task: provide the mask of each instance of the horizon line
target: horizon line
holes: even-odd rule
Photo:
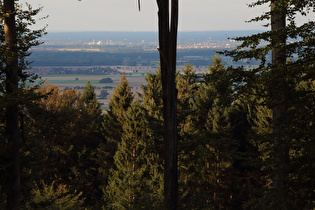
[[[107,30],[109,31],[103,30],[97,30],[85,31],[75,30],[71,31],[61,30],[52,30],[50,31],[48,30],[45,32],[50,33],[81,33],[98,32],[106,32],[123,33],[127,33],[125,32],[132,33],[158,33],[158,31],[131,31],[133,30],[127,31],[129,30],[123,31],[113,31]],[[249,29],[251,30],[245,29],[240,29],[238,30],[198,30],[192,31],[188,30],[178,31],[178,33],[185,32],[183,33],[196,32],[231,32],[240,31],[238,32],[247,31],[264,31],[266,30],[256,29]]]

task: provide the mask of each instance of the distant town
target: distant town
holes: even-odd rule
[[[100,74],[113,74],[124,71],[128,72],[136,71],[145,68],[149,71],[156,69],[159,65],[158,41],[156,32],[67,32],[63,33],[51,33],[42,38],[43,44],[33,49],[32,55],[28,58],[32,61],[33,70],[40,74],[70,74],[77,73]],[[232,37],[242,36],[253,33],[253,31],[223,31],[221,32],[180,32],[178,40],[178,53],[177,64],[179,68],[187,64],[191,64],[199,71],[204,71],[212,61],[212,57],[218,52],[235,48],[238,44]],[[221,55],[223,61],[227,66],[232,65],[242,65],[248,68],[258,64],[254,61],[244,60],[237,63],[233,62],[231,58]]]

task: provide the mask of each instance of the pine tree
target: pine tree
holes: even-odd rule
[[[194,109],[195,99],[200,83],[196,74],[191,65],[186,65],[186,67],[182,69],[182,72],[177,74],[178,104],[178,114],[179,146],[179,164],[178,162],[179,170],[179,207],[185,209],[203,209],[210,208],[209,204],[206,203],[208,196],[205,189],[207,188],[204,175],[202,168],[204,168],[202,157],[204,155],[200,140],[200,129],[196,129],[195,120],[198,110]]]

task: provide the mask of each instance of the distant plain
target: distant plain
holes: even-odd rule
[[[64,74],[66,75],[45,75],[41,76],[41,79],[57,87],[61,90],[67,89],[68,88],[75,89],[77,88],[80,93],[86,85],[88,81],[92,84],[95,90],[96,95],[99,96],[102,90],[106,90],[109,94],[106,99],[101,99],[98,97],[99,102],[102,103],[102,109],[107,109],[109,101],[115,89],[120,82],[121,75],[84,75],[80,74],[76,75],[70,75]],[[137,92],[141,92],[141,85],[145,83],[145,76],[141,73],[127,73],[126,77],[132,89],[132,91],[135,95]],[[103,78],[111,78],[113,81],[113,83],[98,83]],[[111,86],[113,88],[107,88]]]

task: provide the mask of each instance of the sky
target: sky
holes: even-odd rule
[[[35,8],[39,6],[43,6],[43,10],[38,18],[49,15],[47,19],[37,21],[38,26],[48,25],[47,31],[55,32],[64,31],[157,31],[158,27],[157,14],[158,9],[156,4],[156,0],[141,0],[141,12],[138,11],[137,0],[45,0],[19,0],[22,4],[26,2],[31,4]],[[205,31],[228,30],[260,30],[265,28],[261,27],[263,23],[247,23],[245,22],[267,10],[269,6],[265,6],[258,8],[249,8],[247,5],[253,2],[249,0],[179,0],[179,31]]]

